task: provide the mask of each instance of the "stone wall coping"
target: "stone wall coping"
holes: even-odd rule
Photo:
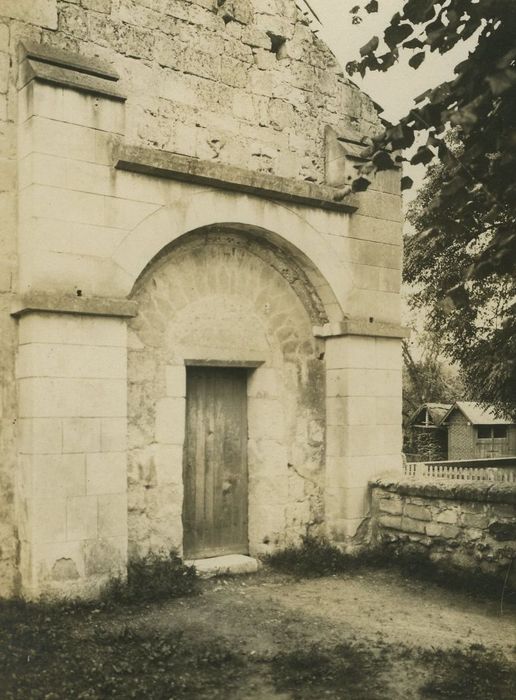
[[[405,338],[409,337],[410,333],[409,329],[399,325],[363,319],[348,319],[341,322],[326,324],[322,326],[316,326],[313,330],[314,336],[323,338],[345,336],[349,335],[400,338]]]
[[[479,481],[432,480],[420,481],[412,479],[401,479],[396,476],[390,477],[386,476],[369,481],[370,488],[378,488],[401,495],[420,496],[432,499],[457,500],[516,504],[516,483]]]
[[[137,302],[125,299],[92,297],[87,297],[63,294],[30,293],[21,296],[15,301],[11,309],[11,315],[16,318],[35,312],[58,313],[128,318],[136,316],[138,308]]]
[[[357,204],[349,198],[346,202],[338,202],[333,199],[336,189],[331,187],[253,171],[212,161],[199,159],[146,147],[122,145],[114,150],[114,167],[117,169],[187,182],[198,183],[227,190],[242,192],[263,198],[282,201],[346,213],[351,213],[357,210]]]

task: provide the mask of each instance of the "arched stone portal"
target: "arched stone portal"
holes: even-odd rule
[[[245,545],[223,540],[185,554],[213,555],[227,552],[262,553],[295,540],[308,531],[319,531],[324,520],[325,411],[325,370],[322,343],[314,338],[313,327],[327,322],[326,311],[310,280],[291,255],[256,233],[239,231],[235,224],[232,229],[216,227],[188,234],[160,253],[139,279],[131,297],[138,302],[139,314],[129,323],[128,382],[129,469],[128,476],[130,554],[181,546],[192,539],[192,533],[183,533],[182,513],[186,529],[194,526],[187,516],[189,498],[204,501],[200,507],[213,529],[223,517],[231,485],[229,480],[203,472],[193,489],[203,493],[184,493],[183,472],[187,480],[188,447],[191,411],[185,409],[187,378],[195,366],[243,368],[247,410],[244,465],[242,507],[247,512]],[[229,439],[223,428],[212,437],[211,447],[202,437],[205,454],[218,452],[217,442]],[[221,403],[218,410],[230,412],[233,396],[226,407]]]
[[[0,595],[95,596],[111,577],[125,573],[128,554],[183,545],[183,442],[196,415],[188,396],[215,398],[214,386],[225,385],[224,395],[239,397],[239,412],[230,403],[218,414],[238,429],[226,452],[247,461],[249,509],[234,507],[246,541],[235,544],[257,554],[319,529],[342,546],[355,546],[369,515],[368,482],[380,472],[401,466],[401,368],[400,337],[401,204],[398,171],[378,175],[366,192],[345,196],[348,178],[365,142],[383,127],[375,105],[344,78],[331,53],[309,29],[294,0],[246,3],[250,10],[228,23],[218,4],[174,2],[174,11],[138,8],[138,24],[150,41],[131,41],[126,19],[114,6],[100,23],[95,9],[80,8],[90,32],[83,37],[84,22],[69,23],[68,3],[46,0],[54,9],[41,46],[42,16],[12,21],[9,69],[9,123],[3,151],[11,166],[6,191],[6,256],[0,263],[0,357],[2,365],[0,492]],[[285,39],[281,60],[270,53],[272,33]],[[218,485],[227,495],[238,491],[233,471]],[[70,46],[81,46],[82,55],[69,54]]]

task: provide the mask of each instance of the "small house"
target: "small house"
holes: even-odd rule
[[[441,425],[446,426],[448,435],[448,459],[453,460],[473,458],[491,458],[512,455],[516,455],[516,424],[508,417],[497,417],[493,408],[484,408],[480,404],[469,401],[457,401],[450,408],[442,420]]]

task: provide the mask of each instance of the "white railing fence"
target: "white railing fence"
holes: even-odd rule
[[[403,469],[405,476],[418,479],[433,479],[440,480],[447,479],[466,481],[479,481],[516,483],[516,457],[505,457],[503,458],[492,458],[448,461],[420,462],[405,462]]]

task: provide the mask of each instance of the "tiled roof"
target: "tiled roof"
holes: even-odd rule
[[[492,407],[485,408],[476,402],[468,401],[456,401],[443,418],[443,422],[447,419],[454,410],[460,410],[470,423],[474,425],[491,425],[495,424],[506,425],[514,423],[510,418],[497,417]]]

